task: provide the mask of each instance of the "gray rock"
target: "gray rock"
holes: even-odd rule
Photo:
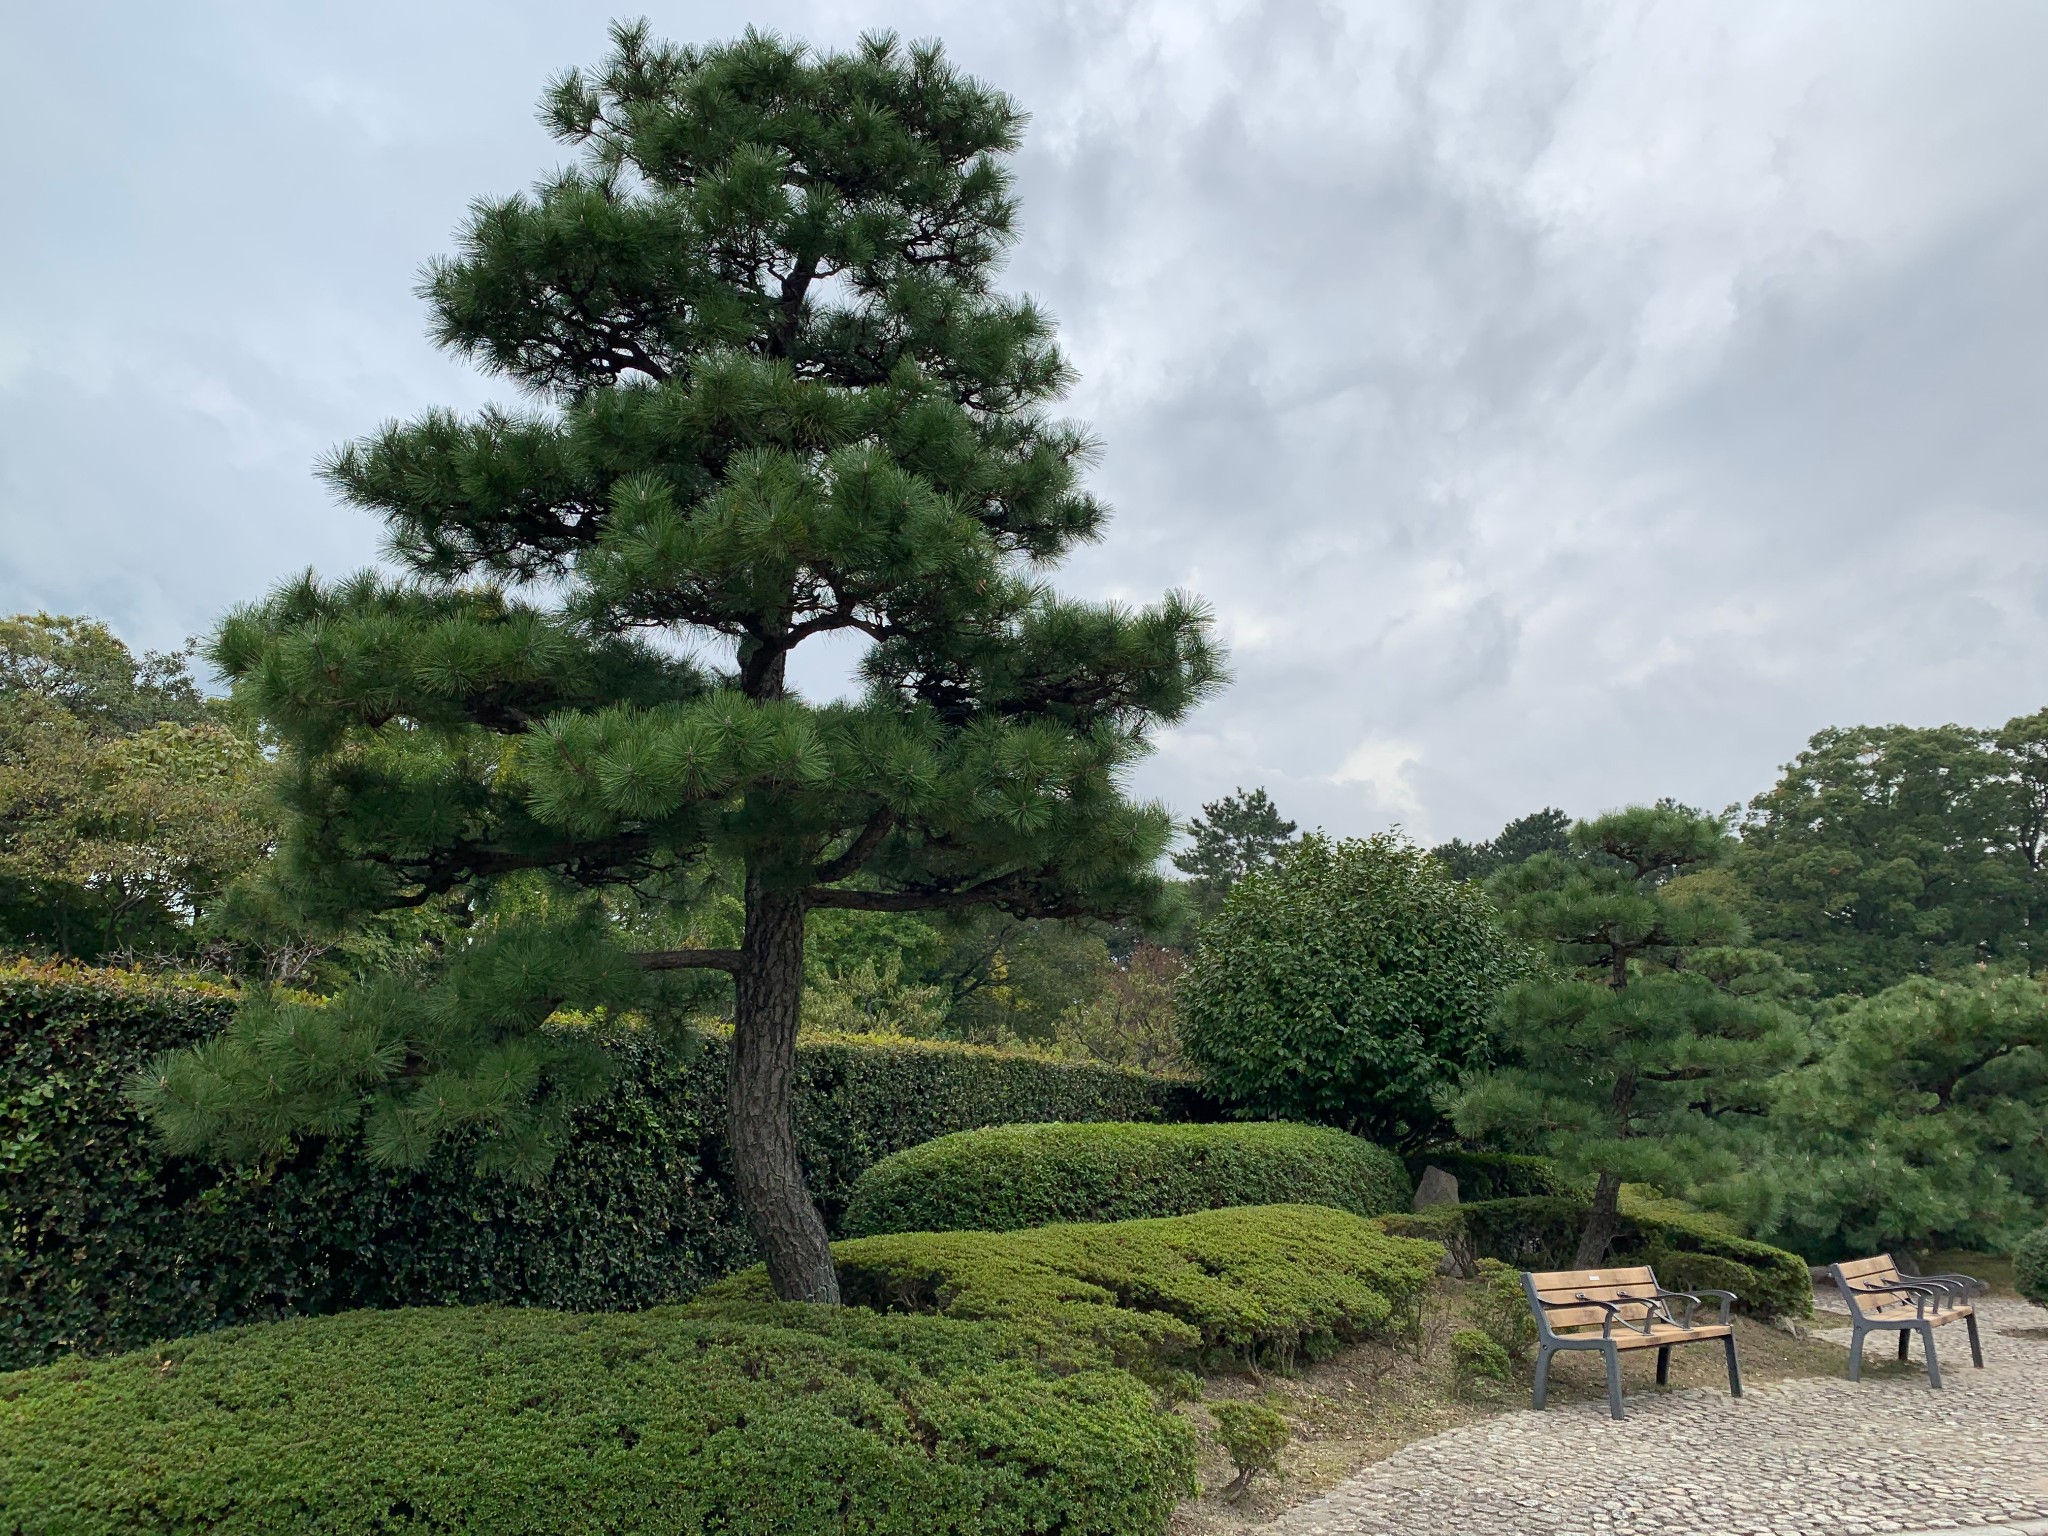
[[[1426,1168],[1416,1188],[1412,1209],[1418,1212],[1427,1208],[1447,1205],[1454,1206],[1460,1203],[1457,1179],[1444,1169],[1431,1165]]]

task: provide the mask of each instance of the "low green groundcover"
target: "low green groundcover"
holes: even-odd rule
[[[1220,1207],[1294,1202],[1319,1204],[1367,1216],[1406,1209],[1412,1192],[1407,1174],[1394,1154],[1336,1129],[1284,1123],[1149,1124],[1106,1122],[996,1126],[947,1135],[881,1159],[857,1179],[839,1230],[850,1238],[911,1231],[1015,1230],[1060,1222],[1094,1222],[1177,1215]]]
[[[2022,1240],[2014,1249],[2013,1256],[2016,1289],[2024,1296],[2042,1306],[2048,1306],[2048,1227],[2043,1227]]]
[[[1219,1364],[1288,1363],[1378,1331],[1428,1289],[1443,1254],[1438,1244],[1390,1237],[1364,1218],[1322,1206],[1279,1205],[1212,1210],[1174,1218],[1051,1226],[1017,1233],[965,1232],[905,1233],[842,1241],[833,1248],[846,1301],[857,1306],[1001,1323],[1020,1346],[1059,1366],[1119,1364],[1148,1373]],[[757,1304],[769,1294],[764,1272],[756,1269],[715,1285],[695,1304],[708,1311]]]
[[[222,1332],[97,1362],[68,1361],[0,1377],[0,1530],[12,1533],[264,1533],[552,1533],[718,1533],[722,1536],[1156,1533],[1192,1483],[1193,1437],[1131,1374],[1107,1369],[1055,1375],[1004,1352],[996,1327],[941,1319],[794,1307],[761,1309],[769,1323],[693,1317],[677,1307],[624,1315],[481,1307],[350,1313]]]

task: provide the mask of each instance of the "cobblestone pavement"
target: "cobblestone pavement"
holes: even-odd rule
[[[1886,1379],[1803,1378],[1752,1386],[1741,1401],[1707,1390],[1631,1395],[1623,1422],[1612,1422],[1603,1403],[1557,1403],[1541,1414],[1519,1410],[1412,1445],[1273,1523],[1274,1536],[1716,1536],[1854,1536],[2021,1525],[2048,1518],[2048,1313],[2019,1301],[1991,1299],[1979,1303],[1987,1367],[1972,1370],[1962,1327],[1953,1324],[1939,1334],[1946,1386],[1933,1392],[1921,1375]]]

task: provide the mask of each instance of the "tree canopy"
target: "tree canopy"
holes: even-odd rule
[[[1443,1125],[1440,1091],[1488,1058],[1487,1014],[1498,991],[1526,971],[1526,953],[1503,929],[1493,907],[1478,887],[1453,879],[1437,860],[1392,834],[1342,841],[1311,833],[1271,866],[1237,882],[1219,914],[1201,932],[1191,964],[1176,990],[1183,1048],[1212,1089],[1251,1116],[1328,1123],[1386,1145],[1408,1147],[1426,1143]]]
[[[1557,808],[1545,808],[1508,822],[1495,837],[1475,844],[1454,838],[1430,850],[1459,879],[1482,880],[1544,852],[1569,852],[1571,819]]]
[[[1983,960],[2038,966],[2034,935],[2048,918],[2048,709],[1989,730],[1961,727],[1864,727],[1823,730],[1748,809],[1736,868],[1755,897],[1753,920],[1759,940],[1814,977],[1823,994],[1873,994],[1913,975],[1955,975]]]
[[[298,581],[227,621],[213,651],[240,699],[284,744],[290,822],[276,877],[309,920],[344,923],[366,912],[460,896],[475,925],[437,972],[386,978],[333,1008],[251,1007],[222,1041],[164,1066],[139,1090],[172,1135],[206,1146],[365,1123],[380,1155],[406,1162],[452,1128],[472,1130],[485,1158],[530,1177],[545,1169],[563,1113],[600,1078],[585,1048],[542,1024],[561,1005],[635,1006],[662,973],[721,970],[735,979],[730,1128],[736,1182],[780,1295],[830,1301],[837,1283],[790,1132],[790,1070],[804,979],[805,914],[829,910],[956,912],[985,904],[1023,918],[1143,914],[1158,907],[1171,817],[1120,787],[1156,724],[1180,718],[1220,677],[1205,610],[1179,594],[1143,611],[1059,597],[1042,573],[1107,517],[1081,478],[1094,447],[1085,430],[1050,413],[1071,376],[1044,312],[993,282],[1016,225],[1008,166],[1025,118],[1009,97],[954,70],[939,48],[875,36],[833,55],[756,33],[710,48],[661,45],[639,24],[619,27],[603,67],[559,79],[543,101],[544,120],[579,158],[525,195],[483,200],[423,285],[440,343],[524,388],[529,409],[431,413],[344,447],[326,469],[344,498],[384,519],[400,576]],[[803,644],[838,633],[864,641],[857,698],[810,701],[789,687],[788,659]],[[690,873],[714,858],[740,868],[737,942],[709,945],[688,930]]]
[[[1173,855],[1172,863],[1189,878],[1190,891],[1198,917],[1213,916],[1238,880],[1267,867],[1284,854],[1297,830],[1296,822],[1282,818],[1263,787],[1248,792],[1240,788],[1230,796],[1202,805],[1202,815],[1188,823],[1191,846]]]
[[[1540,1147],[1570,1171],[1594,1178],[1595,1194],[1577,1257],[1582,1268],[1600,1262],[1616,1227],[1620,1184],[1630,1179],[1686,1187],[1711,1171],[1730,1122],[1763,1113],[1769,1079],[1798,1060],[1805,1042],[1797,1023],[1781,1006],[1742,983],[1757,971],[1740,958],[1748,933],[1714,884],[1697,878],[1727,856],[1731,839],[1720,820],[1663,804],[1632,808],[1574,826],[1571,855],[1545,852],[1497,875],[1490,888],[1514,933],[1545,948],[1555,970],[1508,988],[1493,1015],[1497,1065],[1466,1086],[1452,1111],[1459,1131],[1469,1137]]]

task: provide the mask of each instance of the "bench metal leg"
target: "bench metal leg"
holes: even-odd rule
[[[1532,1407],[1540,1411],[1545,1405],[1550,1367],[1554,1351],[1547,1349],[1540,1349],[1535,1371]]]
[[[1852,1381],[1860,1381],[1861,1375],[1863,1348],[1867,1330],[1857,1326],[1852,1331],[1852,1342],[1850,1348],[1848,1364],[1848,1378]]]
[[[1908,1346],[1911,1335],[1911,1330],[1902,1328],[1898,1332],[1898,1358],[1901,1362],[1908,1360],[1909,1356]]]
[[[1624,1419],[1618,1350],[1611,1344],[1604,1349],[1607,1367],[1608,1391],[1611,1415],[1614,1420]]]
[[[1731,1396],[1739,1399],[1743,1393],[1737,1357],[1737,1349],[1735,1337],[1731,1334],[1723,1337],[1726,1356]]]
[[[1657,1353],[1656,1382],[1660,1385],[1667,1385],[1669,1378],[1669,1367],[1671,1351],[1669,1347],[1660,1347]]]
[[[1965,1317],[1966,1326],[1974,1367],[1982,1369],[1984,1364],[1976,1315],[1973,1313]]]
[[[1938,1390],[1942,1385],[1940,1370],[1932,1325],[1922,1325],[1921,1330],[1925,1353],[1930,1387]]]

